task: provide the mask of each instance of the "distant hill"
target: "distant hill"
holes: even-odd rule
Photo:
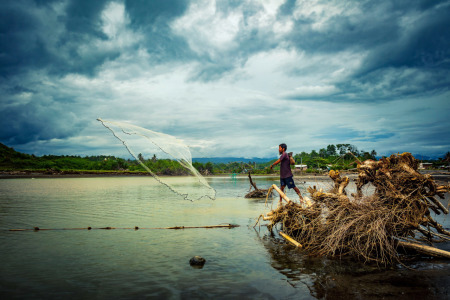
[[[252,158],[232,157],[213,157],[211,158],[193,158],[192,161],[194,162],[207,163],[205,162],[220,163],[240,162],[244,162],[246,163],[250,162],[263,163],[268,162],[272,160],[277,159],[276,157],[270,158]]]
[[[213,157],[207,158],[192,158],[193,162],[208,163],[206,162],[219,163],[242,162],[249,163],[247,162],[265,163],[273,160],[279,157],[265,158],[258,158],[228,157]],[[39,158],[31,155],[15,151],[14,149],[0,143],[0,162],[3,166],[8,165],[12,165],[12,160],[19,159],[34,159]],[[431,160],[438,160],[442,157],[445,155],[439,156],[428,156],[420,154],[412,154],[416,159],[424,161]],[[99,155],[101,156],[93,156],[89,157],[89,161],[98,161],[105,160],[105,158],[111,158],[111,156]],[[48,155],[53,158],[58,157],[63,157],[65,156],[60,156]],[[376,156],[377,159],[381,158],[381,156]]]
[[[32,158],[32,155],[30,155],[18,152],[11,148],[1,143],[0,144],[0,165],[4,167],[14,167],[14,161],[19,160],[24,160]]]
[[[232,157],[213,157],[211,158],[193,158],[193,162],[199,162],[204,163],[208,162],[217,163],[242,162],[251,162],[264,163],[276,159],[276,157],[270,158],[254,158]],[[35,156],[31,155],[15,151],[14,149],[7,146],[1,143],[0,144],[0,159],[11,159],[16,158],[29,159]],[[98,156],[103,160],[106,156]],[[53,157],[57,157],[52,155],[51,155]],[[91,160],[93,160],[91,156]]]
[[[423,161],[436,161],[443,157],[442,155],[440,156],[435,155],[433,156],[428,156],[420,154],[416,154],[412,153],[413,157],[418,160]],[[378,155],[377,155],[376,158],[378,160],[385,156],[380,156]],[[387,155],[386,156],[387,157],[389,157],[391,154]],[[395,152],[398,153],[403,153],[401,152]],[[393,154],[395,154],[394,152]]]
[[[29,157],[29,155],[18,152],[11,148],[1,143],[0,144],[0,158],[4,158],[9,157],[9,158],[18,157],[25,157],[23,156]]]
[[[413,154],[414,158],[416,158],[418,160],[440,160],[438,159],[442,157],[443,156],[429,156],[418,154]]]
[[[85,174],[97,173],[93,171],[107,171],[128,172],[145,172],[144,168],[135,161],[111,156],[89,156],[84,157],[64,155],[50,155],[38,156],[21,153],[0,143],[0,172],[30,171],[30,170],[42,172],[46,174]],[[264,168],[265,164],[270,161],[276,159],[263,158],[215,157],[217,158],[200,158],[194,159],[195,167],[201,172],[207,172],[211,174],[229,172],[234,172],[239,173],[246,167],[244,163],[250,163],[262,164],[262,168],[253,170],[256,172],[259,170],[263,173],[267,173]],[[159,175],[187,175],[188,171],[175,161],[167,159],[156,159],[143,162],[155,173]],[[220,163],[226,163],[226,166],[220,165]]]

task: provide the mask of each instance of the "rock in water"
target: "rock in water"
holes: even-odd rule
[[[195,256],[191,258],[189,262],[191,266],[198,266],[202,267],[205,264],[206,260],[200,256]]]

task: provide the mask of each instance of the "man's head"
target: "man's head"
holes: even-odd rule
[[[279,154],[281,154],[287,150],[287,145],[284,143],[283,143],[279,145]]]

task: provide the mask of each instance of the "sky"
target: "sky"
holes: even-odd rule
[[[21,152],[38,155],[127,155],[126,149],[97,119],[123,122],[177,137],[190,147],[193,157],[276,157],[279,143],[286,143],[289,151],[297,152],[323,149],[330,144],[353,144],[360,150],[376,150],[379,155],[406,152],[431,156],[443,156],[450,148],[450,1],[384,1],[230,0],[226,1],[142,0],[117,1],[97,0],[2,0],[0,7],[0,142]]]

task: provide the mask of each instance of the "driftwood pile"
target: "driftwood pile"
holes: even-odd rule
[[[362,162],[358,161],[358,177],[356,181],[357,192],[349,197],[345,190],[350,181],[348,177],[341,177],[338,171],[330,171],[329,175],[335,186],[326,192],[313,186],[308,188],[310,199],[306,196],[306,203],[300,204],[292,202],[283,194],[287,203],[258,218],[270,222],[268,226],[269,230],[278,224],[282,224],[283,235],[293,240],[293,244],[301,247],[311,255],[336,257],[349,255],[366,262],[374,262],[384,265],[400,262],[404,256],[405,249],[412,249],[431,256],[450,258],[450,253],[431,246],[436,242],[450,241],[450,232],[432,218],[431,212],[438,214],[448,214],[448,210],[435,196],[444,198],[444,194],[450,191],[450,185],[438,186],[430,175],[423,175],[418,172],[418,162],[409,152],[375,161],[369,160]],[[369,183],[373,185],[374,193],[369,196],[363,196],[362,187]]]
[[[249,192],[245,195],[245,198],[265,198],[268,196],[268,189],[259,189],[253,181],[251,177],[251,172],[248,172],[248,175],[250,183],[250,188]],[[270,197],[271,195],[271,194],[269,195]],[[253,186],[253,191],[252,189]]]

